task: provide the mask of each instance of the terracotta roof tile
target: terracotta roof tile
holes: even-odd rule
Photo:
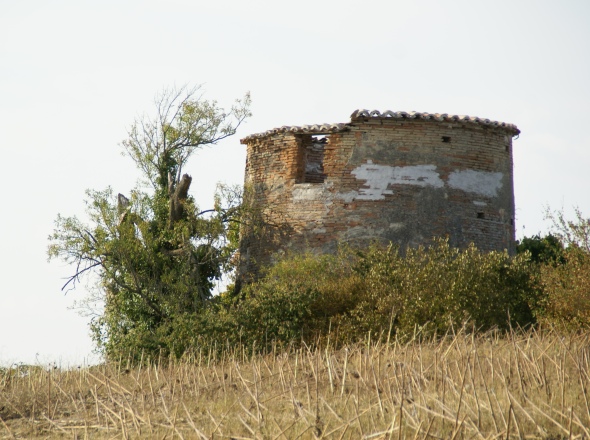
[[[375,110],[360,109],[354,111],[351,116],[351,121],[362,118],[403,119],[422,119],[427,120],[432,119],[438,121],[445,121],[454,122],[454,121],[471,123],[479,125],[499,127],[503,128],[515,135],[519,134],[520,130],[513,124],[496,121],[484,118],[475,117],[467,115],[451,115],[444,113],[407,112],[400,111],[396,112],[389,110],[382,112]]]
[[[249,140],[264,138],[272,135],[285,133],[306,134],[325,134],[338,132],[345,129],[349,124],[341,123],[330,124],[326,123],[324,124],[318,124],[298,126],[285,126],[250,135],[241,140],[242,143]]]
[[[388,110],[382,112],[377,110],[358,109],[353,112],[351,116],[351,123],[358,119],[368,118],[383,119],[421,119],[428,120],[470,123],[478,125],[497,127],[503,128],[514,136],[519,134],[520,132],[516,125],[482,118],[465,115],[450,115],[446,113],[405,112],[401,111],[396,112]],[[318,124],[298,126],[285,126],[250,135],[240,140],[243,144],[251,140],[264,138],[273,135],[286,133],[303,134],[326,134],[339,132],[344,130],[352,124],[340,123],[326,124]]]

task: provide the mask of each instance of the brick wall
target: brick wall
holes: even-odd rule
[[[291,127],[248,137],[241,141],[247,146],[246,185],[250,192],[249,201],[265,227],[244,226],[240,251],[242,273],[255,273],[260,266],[271,263],[274,257],[285,251],[333,252],[340,241],[364,246],[374,240],[384,243],[395,242],[403,247],[427,244],[436,236],[448,237],[452,245],[463,247],[473,241],[481,250],[514,250],[514,207],[512,161],[512,136],[519,131],[512,125],[464,120],[444,115],[440,118],[396,118],[353,114],[351,123],[328,127]]]

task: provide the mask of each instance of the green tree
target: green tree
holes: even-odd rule
[[[540,281],[543,291],[543,299],[540,303],[538,313],[542,320],[550,323],[577,329],[590,327],[590,218],[585,217],[579,208],[574,208],[575,216],[573,220],[567,219],[563,211],[554,211],[547,210],[546,216],[552,223],[552,234],[557,237],[562,248],[560,258],[552,264],[545,264],[540,266]]]
[[[538,234],[531,237],[524,237],[517,245],[517,253],[522,254],[528,251],[531,255],[531,261],[541,264],[552,263],[561,263],[565,260],[563,259],[564,249],[564,245],[556,235],[550,233],[542,237]]]
[[[135,121],[122,145],[126,154],[135,162],[143,178],[128,198],[121,194],[115,195],[111,188],[101,191],[87,191],[86,203],[89,225],[74,217],[58,216],[48,249],[49,259],[60,258],[76,269],[63,288],[74,288],[82,276],[94,273],[98,290],[105,303],[104,311],[93,319],[91,326],[96,343],[108,358],[146,354],[171,353],[175,348],[170,345],[169,335],[178,321],[185,322],[205,308],[210,299],[214,283],[228,267],[237,244],[235,238],[241,207],[241,193],[237,189],[222,187],[216,196],[213,209],[200,210],[189,192],[192,178],[182,172],[189,159],[197,150],[234,134],[241,123],[249,116],[250,96],[246,95],[226,113],[216,102],[202,99],[197,93],[199,88],[183,88],[166,90],[156,98],[155,117],[144,117]]]

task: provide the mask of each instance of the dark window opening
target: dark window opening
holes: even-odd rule
[[[485,218],[485,214],[482,212],[478,212],[477,214],[477,218],[479,219],[483,219]]]
[[[449,136],[442,136],[442,142],[445,143],[450,143],[451,141],[451,137]]]
[[[324,162],[325,148],[329,141],[329,136],[321,135],[306,135],[301,137],[302,163],[300,178],[298,179],[298,183],[322,183],[326,180],[326,175],[324,172]]]
[[[510,221],[510,225],[513,226],[514,224],[514,219],[511,218]]]
[[[506,150],[506,152],[510,152],[510,146],[508,143],[505,148]]]

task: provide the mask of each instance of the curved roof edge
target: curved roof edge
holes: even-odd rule
[[[504,129],[513,136],[518,135],[520,132],[516,125],[467,115],[451,115],[444,113],[408,112],[399,111],[397,112],[387,110],[383,112],[377,110],[357,109],[351,115],[351,122],[360,119],[415,119],[432,120],[440,122],[461,122]],[[249,135],[241,139],[241,143],[246,143],[251,140],[260,139],[277,134],[291,133],[296,134],[327,134],[343,131],[351,124],[345,123],[339,123],[329,124],[326,123],[322,124],[318,124],[298,126],[283,126],[262,132]]]
[[[463,122],[486,126],[502,128],[509,132],[514,136],[519,134],[520,132],[516,125],[498,121],[466,115],[451,115],[444,113],[408,112],[396,112],[389,110],[382,112],[377,110],[357,109],[351,115],[351,121],[363,118],[396,119],[420,119],[429,120],[455,122]]]
[[[345,123],[340,123],[330,124],[324,123],[326,124],[318,124],[298,126],[284,126],[259,133],[253,134],[241,139],[242,144],[250,140],[264,138],[272,135],[285,133],[304,134],[325,134],[343,131],[349,125]]]

